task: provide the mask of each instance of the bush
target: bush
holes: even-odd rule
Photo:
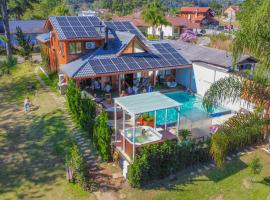
[[[254,144],[263,141],[263,126],[269,123],[268,121],[255,113],[249,114],[239,114],[231,118],[222,125],[219,129],[213,136],[211,142],[211,154],[215,161],[217,166],[221,167],[227,154],[230,152],[236,151],[248,145]]]
[[[167,141],[161,144],[155,144],[144,147],[137,154],[134,163],[129,166],[128,178],[129,182],[132,187],[141,187],[149,182],[149,181],[163,178],[175,172],[197,163],[202,162],[208,161],[210,158],[209,149],[209,145],[205,142],[201,142],[197,143],[194,141],[190,141],[181,143],[180,145],[175,142],[171,141]]]
[[[17,58],[13,57],[9,58],[8,58],[1,60],[0,61],[0,76],[4,75],[5,74],[10,74],[10,69],[15,66],[16,66],[17,62]]]
[[[112,132],[108,126],[108,120],[107,113],[105,112],[101,112],[99,115],[95,124],[94,131],[93,140],[100,155],[103,161],[107,161],[110,159],[111,155],[111,138]]]
[[[67,158],[67,164],[71,169],[73,173],[73,180],[74,182],[79,184],[84,190],[88,191],[92,191],[94,184],[90,177],[88,170],[89,170],[85,161],[77,146],[74,143],[70,150],[70,156],[71,157]]]
[[[90,138],[92,138],[93,134],[94,121],[96,113],[96,104],[91,99],[87,98],[82,98],[81,95],[81,90],[77,89],[75,84],[72,80],[68,82],[67,94],[67,100],[69,108],[72,114],[79,126],[89,134]]]
[[[253,174],[260,174],[262,170],[263,166],[261,163],[260,159],[258,157],[254,157],[254,159],[253,157],[249,165],[249,167],[250,167]]]

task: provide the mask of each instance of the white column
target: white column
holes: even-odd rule
[[[118,75],[118,84],[119,96],[121,92],[121,77],[122,76]]]
[[[165,109],[165,132],[167,129],[167,121],[168,109]]]
[[[125,126],[125,111],[123,108],[123,147],[122,147],[125,153],[125,145],[126,139]]]
[[[135,159],[135,113],[133,116],[133,162]]]
[[[176,133],[178,137],[178,133],[180,125],[180,107],[177,107],[177,126]]]
[[[115,128],[114,126],[115,130],[115,143],[117,140],[117,116],[116,109],[117,111],[116,106],[116,102],[114,102],[114,122]]]
[[[157,114],[156,116],[156,111],[154,111],[154,130],[156,130],[156,120],[157,122],[156,118]]]

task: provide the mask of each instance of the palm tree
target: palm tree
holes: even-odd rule
[[[6,41],[6,53],[8,58],[12,57],[12,52],[10,36],[9,22],[7,8],[7,1],[5,0],[0,0],[0,6],[2,18],[5,32],[5,36],[7,40]]]
[[[161,31],[162,29],[162,25],[167,25],[169,24],[164,16],[163,8],[162,7],[160,3],[155,1],[156,2],[149,3],[146,5],[142,12],[142,16],[145,22],[150,23],[152,27],[152,34],[154,37],[155,33],[156,27],[161,26]]]

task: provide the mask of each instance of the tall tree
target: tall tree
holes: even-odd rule
[[[7,0],[0,0],[0,6],[1,12],[4,28],[6,40],[6,53],[8,58],[11,58],[12,56],[12,49],[10,37],[9,20],[7,9]]]
[[[13,16],[16,20],[20,20],[22,16],[23,16],[27,9],[32,9],[32,3],[34,3],[38,1],[39,0],[9,0],[8,2],[9,12],[10,16]]]
[[[142,16],[145,21],[146,22],[150,24],[151,24],[152,28],[152,34],[155,35],[156,28],[160,25],[162,30],[162,25],[167,25],[168,23],[164,15],[163,7],[162,6],[158,1],[153,1],[155,2],[149,3],[144,7],[144,8],[142,12]]]
[[[30,36],[26,36],[22,31],[20,27],[16,27],[16,39],[18,42],[18,47],[19,53],[24,59],[28,60],[30,58],[31,54],[31,53],[33,50],[33,44],[31,44],[31,40]]]

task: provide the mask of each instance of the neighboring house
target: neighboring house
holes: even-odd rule
[[[141,12],[136,12],[132,14],[127,16],[119,17],[113,17],[112,20],[115,21],[129,21],[133,23],[136,27],[138,27],[141,32],[145,35],[147,34],[148,27],[151,26],[145,22],[142,18],[141,16]]]
[[[200,27],[199,25],[188,20],[182,17],[174,16],[165,16],[166,20],[168,21],[169,25],[160,27],[162,26],[157,27],[155,31],[156,35],[160,35],[160,31],[162,30],[165,37],[179,37],[181,33],[182,33],[186,30],[194,30],[199,28]],[[148,30],[148,34],[151,35],[152,33],[153,28],[149,26]]]
[[[183,68],[191,68],[191,63],[186,59],[175,49],[171,45],[164,41],[148,41],[139,30],[131,22],[125,21],[102,21],[96,17],[68,17],[61,16],[57,17],[49,17],[45,25],[46,34],[41,35],[39,38],[43,38],[41,41],[46,48],[50,58],[50,69],[64,74],[65,80],[72,79],[76,80],[77,87],[94,87],[93,82],[98,80],[101,84],[101,88],[105,87],[106,83],[110,83],[113,89],[121,91],[124,86],[121,81],[123,80],[131,86],[135,86],[139,80],[146,80],[155,86],[157,79],[157,75],[166,71],[175,76],[176,69]]]
[[[226,20],[233,22],[236,21],[236,15],[238,11],[239,13],[240,7],[238,6],[231,6],[233,5],[229,6],[229,7],[225,9],[224,14],[226,16]]]
[[[182,17],[191,21],[194,23],[201,25],[218,24],[218,21],[214,18],[215,14],[215,11],[208,7],[181,7],[180,9],[180,13],[178,16]]]
[[[233,66],[233,58],[231,53],[221,50],[217,49],[179,41],[175,42],[170,42],[180,53],[192,62],[193,68],[189,69],[181,69],[177,70],[176,75],[176,79],[179,84],[183,85],[188,88],[190,88],[200,96],[204,96],[205,92],[210,88],[211,84],[220,79],[227,77],[231,74]],[[253,70],[257,61],[256,59],[248,55],[242,55],[239,60],[237,64],[237,69],[240,71],[248,69]],[[241,105],[237,104],[231,104],[226,106],[233,110],[238,110],[242,106],[247,106],[245,105]]]
[[[42,33],[44,33],[44,29],[43,29],[45,22],[45,20],[16,20],[14,21],[12,20],[10,21],[9,22],[10,31],[11,35],[11,39],[12,45],[16,46],[18,43],[16,39],[16,31],[17,33],[16,27],[20,27],[21,28],[23,33],[27,36],[30,36],[32,44],[37,45],[38,43],[36,36]],[[4,24],[0,23],[0,34],[4,34],[4,30],[3,25]],[[5,47],[5,45],[4,43],[0,41],[0,47]]]
[[[98,12],[97,12],[93,10],[87,10],[85,11],[79,11],[78,16],[98,16]]]

